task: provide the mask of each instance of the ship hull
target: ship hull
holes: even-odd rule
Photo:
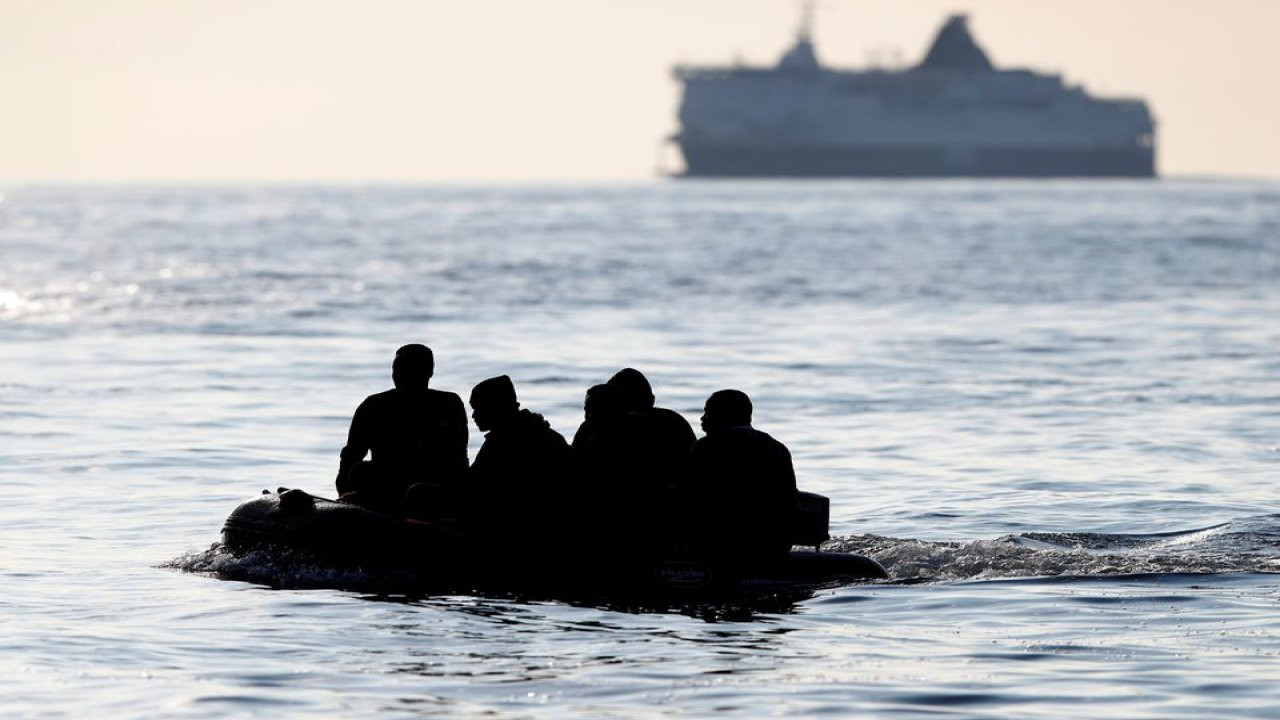
[[[678,142],[687,167],[683,175],[689,177],[1019,177],[1040,178],[1063,177],[1114,177],[1147,178],[1156,176],[1152,148],[1139,147],[1118,149],[982,148],[959,150],[938,147],[810,146],[772,147],[717,145]]]

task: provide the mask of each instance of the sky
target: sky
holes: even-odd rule
[[[237,181],[290,182],[639,181],[679,167],[677,152],[663,140],[675,131],[680,88],[669,72],[677,62],[772,64],[794,38],[801,0],[233,0],[0,0],[0,182]],[[1166,176],[1280,177],[1280,0],[816,0],[814,42],[825,65],[852,67],[917,61],[946,15],[967,12],[971,29],[997,65],[1055,72],[1099,95],[1144,97],[1158,119],[1158,169]]]

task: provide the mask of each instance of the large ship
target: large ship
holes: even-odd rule
[[[906,69],[839,70],[823,67],[815,53],[808,21],[802,22],[794,44],[774,67],[724,66],[676,66],[674,76],[685,85],[679,113],[680,129],[673,139],[682,151],[686,176],[789,177],[1154,177],[1155,124],[1144,100],[1098,98],[1079,86],[1065,84],[1061,76],[1022,69],[997,69],[970,33],[965,15],[953,15],[944,23],[921,62]]]

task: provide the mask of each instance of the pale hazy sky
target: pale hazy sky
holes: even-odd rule
[[[662,139],[676,129],[677,88],[668,67],[679,61],[773,63],[791,42],[802,4],[796,0],[207,0],[0,0],[0,181],[119,180],[444,181],[641,179],[654,176]],[[1054,71],[1098,94],[1145,96],[1158,118],[1159,166],[1164,175],[1280,176],[1280,0],[817,0],[815,40],[821,60],[833,66],[865,66],[877,57],[915,62],[947,13],[968,12],[972,30],[998,65]]]

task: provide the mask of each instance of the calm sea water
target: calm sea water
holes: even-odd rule
[[[1280,718],[1280,183],[1168,182],[681,182],[625,186],[391,187],[5,187],[0,215],[0,715],[25,717],[300,716],[472,717],[837,716],[995,718]],[[504,372],[515,378],[525,406],[544,413],[567,436],[578,426],[583,390],[626,365],[645,371],[663,404],[696,421],[703,398],[720,387],[741,387],[756,400],[756,424],[791,447],[802,486],[832,497],[834,546],[876,556],[894,579],[828,590],[788,603],[648,612],[480,597],[386,597],[334,589],[323,572],[241,567],[216,547],[221,520],[240,502],[277,485],[328,493],[352,408],[366,395],[389,387],[390,353],[411,340],[429,343],[438,355],[436,386],[464,393],[478,380]]]

